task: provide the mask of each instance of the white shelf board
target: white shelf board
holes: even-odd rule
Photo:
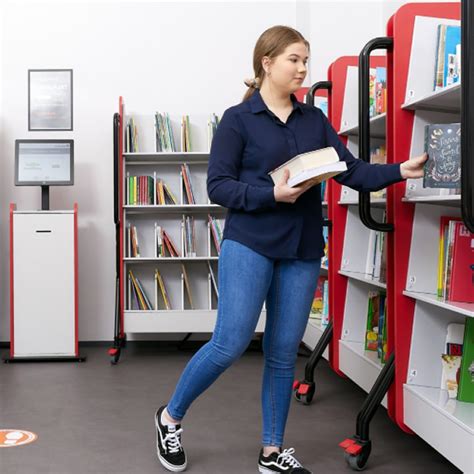
[[[447,310],[459,313],[469,317],[474,317],[474,303],[466,303],[446,301],[441,300],[437,296],[433,294],[412,292],[405,290],[403,292],[404,295],[412,298],[418,300],[443,308]]]
[[[217,256],[212,256],[208,257],[127,257],[123,258],[123,261],[129,263],[143,263],[152,262],[156,263],[161,262],[169,262],[192,261],[216,261],[220,258]]]
[[[365,274],[344,271],[340,270],[338,273],[349,278],[351,278],[368,284],[369,285],[375,286],[384,289],[386,289],[386,283],[379,282],[378,280],[371,279],[366,277]]]
[[[137,310],[133,311],[124,311],[124,332],[137,333],[148,333],[171,332],[171,333],[188,332],[204,333],[213,332],[217,314],[217,310],[184,310],[140,311]],[[265,311],[263,310],[255,331],[256,332],[263,332],[265,323]]]
[[[161,152],[138,152],[134,153],[124,153],[123,155],[126,161],[127,165],[134,164],[147,164],[151,163],[158,164],[170,164],[193,163],[200,162],[207,163],[209,159],[209,152],[173,152],[169,153]]]
[[[447,111],[456,113],[460,113],[461,105],[461,84],[454,84],[441,90],[434,91],[414,101],[403,104],[401,108],[408,110],[426,110]]]
[[[386,198],[372,198],[370,202],[372,206],[376,207],[383,208],[386,206]],[[349,199],[347,200],[342,200],[338,201],[339,206],[340,205],[357,205],[359,204],[358,200]]]
[[[325,329],[321,325],[321,319],[309,318],[307,326],[302,341],[311,351],[313,351],[320,339]],[[322,356],[328,361],[329,355],[328,348],[326,348]]]
[[[404,423],[461,470],[465,473],[474,473],[474,404],[461,402],[454,399],[449,399],[446,391],[438,388],[404,384]]]
[[[376,115],[376,116],[370,119],[370,136],[378,138],[384,138],[386,133],[386,113]],[[355,136],[359,135],[359,124],[355,124],[347,127],[339,131],[339,135],[351,135]]]
[[[367,392],[369,392],[373,386],[384,365],[378,360],[376,351],[365,351],[363,342],[359,342],[339,340],[339,369],[353,381]],[[382,405],[387,408],[387,395],[382,401]]]
[[[448,206],[459,207],[461,203],[461,195],[434,195],[432,196],[425,196],[403,197],[402,200],[403,202],[416,203],[430,204]]]
[[[166,205],[123,205],[124,210],[126,210],[128,214],[135,213],[153,212],[166,213],[172,213],[181,212],[192,213],[205,212],[226,211],[226,208],[216,204],[211,204],[173,205],[170,204]]]

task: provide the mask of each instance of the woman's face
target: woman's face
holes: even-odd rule
[[[309,55],[308,49],[304,43],[298,42],[288,46],[283,53],[274,58],[272,62],[267,61],[267,79],[271,81],[272,86],[277,88],[283,92],[290,94],[300,89],[307,73],[307,63]]]

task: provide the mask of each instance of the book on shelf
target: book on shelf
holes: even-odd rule
[[[449,285],[447,289],[447,300],[457,302],[474,303],[474,236],[461,221],[452,221],[452,250],[451,261],[448,266],[451,273],[449,277]]]
[[[154,204],[154,185],[155,181],[153,176],[131,176],[127,172],[127,182],[126,180],[127,187],[126,191],[127,203],[129,205],[150,205]]]
[[[166,231],[166,230],[156,223],[155,224],[155,233],[156,253],[156,257],[160,258],[162,257],[166,257],[168,252],[169,257],[180,257],[180,253],[170,236]]]
[[[196,257],[195,229],[195,224],[193,216],[188,216],[182,215],[182,234],[184,253],[184,257]]]
[[[386,294],[382,291],[368,291],[368,301],[367,320],[365,342],[365,350],[377,352],[377,355],[381,362],[384,362],[387,354],[387,342],[386,323],[387,319],[386,310]]]
[[[217,127],[219,123],[219,119],[217,115],[214,113],[212,113],[209,118],[207,124],[208,151],[209,150],[211,149],[212,141],[214,137],[217,130]]]
[[[322,315],[324,304],[324,284],[329,279],[325,276],[318,276],[317,286],[314,295],[309,317],[313,319],[317,319],[322,320]]]
[[[274,183],[277,184],[281,181],[285,169],[289,169],[289,174],[288,185],[291,187],[296,186],[310,179],[314,184],[318,184],[326,180],[347,170],[347,166],[344,161],[340,161],[336,150],[332,147],[325,148],[297,155],[269,173]]]
[[[179,204],[175,196],[172,192],[170,188],[162,179],[156,178],[156,200],[158,205],[165,205],[170,204],[175,205]]]
[[[220,255],[221,246],[223,234],[220,222],[215,217],[208,214],[208,220],[210,231],[212,236],[212,240],[216,249],[217,255]]]
[[[462,357],[459,376],[459,382],[457,399],[460,401],[474,403],[474,318],[467,316],[465,324],[463,344]]]
[[[168,113],[155,112],[155,146],[157,152],[175,152],[176,150],[175,142],[170,118]]]
[[[328,294],[329,288],[329,281],[326,279],[323,283],[323,305],[321,317],[321,326],[325,328],[329,323],[329,292]]]
[[[370,68],[369,71],[369,116],[374,118],[376,109],[375,104],[376,106],[376,69],[374,68]]]
[[[184,282],[184,286],[185,294],[187,295],[190,308],[194,309],[193,301],[190,283],[186,270],[185,266],[182,262],[181,264],[182,274]]]
[[[324,255],[321,259],[321,265],[327,267],[328,267],[329,259],[329,230],[327,226],[323,226],[322,233],[323,233],[324,249]]]
[[[443,354],[441,355],[442,365],[442,370],[441,389],[447,390],[449,399],[450,398],[456,399],[458,392],[458,383],[459,371],[462,357],[454,355]]]
[[[462,348],[465,326],[464,324],[454,323],[448,324],[446,332],[445,353],[441,354],[442,372],[440,388],[448,391],[448,398],[457,398],[458,389],[459,373],[463,349]],[[452,353],[452,347],[456,347],[455,354]]]
[[[135,258],[140,257],[140,251],[139,247],[137,229],[135,225],[131,225],[129,221],[126,228],[126,243],[125,241],[126,247],[126,252],[127,256],[131,258]]]
[[[182,180],[184,188],[184,194],[185,200],[187,204],[196,204],[193,185],[192,183],[191,176],[189,169],[189,167],[186,163],[181,165],[181,170]]]
[[[219,295],[217,280],[213,271],[211,263],[208,260],[207,263],[212,284],[212,288],[213,288],[218,299]]]
[[[387,71],[386,67],[376,67],[375,82],[375,115],[377,115],[385,113],[387,108],[386,106],[387,102],[387,81],[386,74],[387,76]]]
[[[460,123],[451,123],[447,124],[431,124],[425,126],[425,151],[429,155],[424,167],[423,188],[445,188],[456,189],[460,188],[461,166],[461,136]]]
[[[382,283],[386,283],[386,270],[387,248],[386,233],[384,232],[371,230],[369,233],[369,239],[365,273],[370,278],[378,281]],[[384,210],[382,222],[386,222],[386,214]]]
[[[384,294],[381,294],[380,301],[380,308],[378,325],[377,340],[377,351],[378,359],[385,364],[388,353],[387,332],[387,299]]]
[[[192,152],[191,139],[190,125],[189,116],[187,115],[183,115],[181,121],[181,151],[184,152]]]
[[[155,282],[156,288],[155,292],[157,297],[157,310],[159,307],[159,303],[158,294],[161,295],[162,302],[163,302],[166,310],[172,310],[171,305],[167,290],[163,279],[158,269],[155,269]],[[158,293],[158,289],[160,290]]]
[[[151,310],[153,309],[150,301],[139,279],[133,274],[132,270],[129,270],[129,299],[130,309],[133,309],[132,303],[133,299],[132,297],[132,293],[137,304],[137,309],[142,310]]]
[[[386,164],[386,150],[385,145],[381,145],[377,147],[370,147],[370,164]],[[372,198],[386,198],[386,188],[376,191],[371,192],[370,194]]]
[[[441,24],[437,28],[437,35],[434,78],[433,90],[439,90],[451,85],[459,82],[461,77],[461,26]]]
[[[136,154],[139,150],[138,143],[138,129],[132,116],[126,121],[125,140],[125,152],[130,153],[132,152]]]
[[[328,101],[327,99],[323,99],[318,103],[317,107],[323,112],[326,117],[328,117]]]
[[[438,260],[437,296],[446,301],[474,303],[474,236],[463,223],[459,217],[445,216],[441,216],[440,221]]]

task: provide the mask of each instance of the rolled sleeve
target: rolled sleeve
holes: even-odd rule
[[[397,182],[403,181],[400,171],[400,163],[392,164],[371,164],[359,159],[355,158],[343,143],[327,118],[321,113],[322,118],[324,125],[327,146],[333,146],[339,155],[340,160],[345,161],[347,165],[347,170],[333,178],[339,183],[348,186],[358,191],[363,192],[377,191]]]
[[[212,142],[208,167],[207,188],[210,201],[228,208],[250,212],[271,208],[276,206],[274,195],[273,186],[258,186],[243,182],[239,180],[240,169],[245,146],[245,142],[236,117],[227,110],[224,114],[218,126]]]

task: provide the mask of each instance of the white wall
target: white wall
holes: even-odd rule
[[[156,109],[175,114],[221,114],[228,107],[240,101],[245,91],[242,80],[252,75],[252,52],[256,40],[263,30],[275,24],[286,24],[302,30],[312,44],[310,82],[325,79],[329,64],[340,55],[358,54],[363,45],[373,37],[385,34],[386,9],[381,1],[363,2],[303,2],[299,1],[221,2],[57,2],[2,2],[3,27],[0,31],[1,126],[0,221],[0,341],[9,341],[9,290],[8,203],[16,201],[18,209],[34,209],[40,206],[40,189],[13,187],[14,139],[19,138],[73,138],[75,142],[75,183],[74,187],[51,189],[51,209],[71,208],[75,201],[79,206],[80,341],[110,340],[113,335],[115,257],[112,174],[112,117],[117,108],[119,95],[124,95],[128,111],[138,114],[153,114]],[[74,72],[74,132],[27,132],[27,72],[28,68],[72,68]]]

